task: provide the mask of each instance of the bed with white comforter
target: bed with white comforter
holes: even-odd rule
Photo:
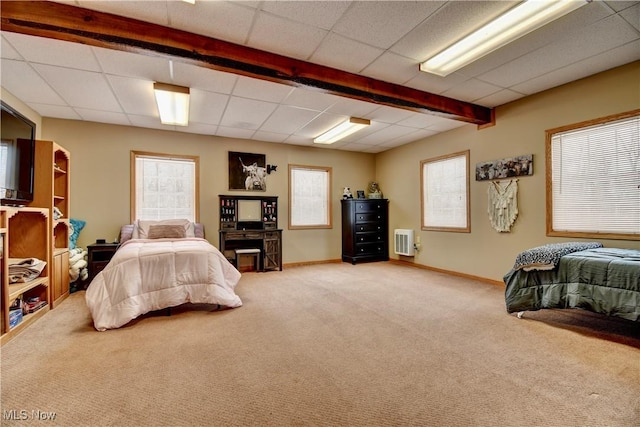
[[[95,328],[100,331],[120,327],[139,316],[151,311],[158,310],[186,303],[201,303],[216,304],[231,308],[242,306],[242,301],[235,292],[235,287],[241,276],[237,269],[212,245],[206,239],[193,237],[189,238],[134,239],[126,241],[117,251],[107,266],[93,279],[86,292],[86,301],[93,318]]]

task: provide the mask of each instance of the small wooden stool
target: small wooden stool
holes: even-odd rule
[[[235,249],[236,261],[236,268],[240,271],[240,260],[242,256],[249,256],[253,257],[253,264],[256,271],[261,271],[260,264],[260,258],[261,250],[257,248],[248,248],[244,249]]]

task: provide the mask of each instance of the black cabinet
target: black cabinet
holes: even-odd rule
[[[88,268],[89,272],[88,283],[90,283],[97,274],[105,268],[115,253],[119,246],[117,243],[95,243],[87,246],[88,256]]]
[[[389,259],[388,253],[389,249],[388,230],[388,199],[348,199],[341,201],[342,207],[342,261],[354,263],[365,261],[385,261]]]

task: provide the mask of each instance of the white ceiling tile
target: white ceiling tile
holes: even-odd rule
[[[441,119],[434,115],[425,114],[419,113],[415,113],[405,119],[399,121],[397,124],[401,126],[411,127],[419,129],[425,128],[432,125],[437,123]]]
[[[282,104],[319,111],[322,111],[333,105],[342,98],[316,90],[301,88],[296,88],[283,100]]]
[[[68,69],[45,65],[36,64],[34,67],[39,74],[44,77],[60,96],[71,106],[115,112],[120,112],[121,108],[105,78],[102,74],[92,72]]]
[[[82,120],[87,121],[101,123],[107,123],[112,124],[123,125],[127,126],[132,124],[131,123],[126,114],[113,112],[108,112],[89,109],[77,108],[75,109]]]
[[[336,126],[342,122],[348,119],[348,117],[326,113],[322,113],[315,117],[313,121],[309,121],[306,125],[295,132],[295,136],[308,140],[313,139]]]
[[[174,76],[181,81],[184,82],[183,85],[203,90],[225,94],[231,94],[238,78],[238,75],[209,69],[189,64],[174,62]]]
[[[362,144],[379,145],[415,132],[417,130],[414,128],[410,128],[402,126],[395,125],[391,125],[371,134],[367,135],[362,138],[356,140],[356,142]]]
[[[239,76],[237,82],[233,91],[233,95],[236,96],[270,102],[279,103],[287,97],[294,89],[293,87],[287,85],[275,83],[269,81],[241,76]]]
[[[142,55],[116,50],[93,47],[93,51],[104,72],[111,75],[133,77],[150,81],[156,81],[170,83],[170,73],[169,62],[167,59],[155,56]]]
[[[100,71],[100,67],[91,51],[91,48],[87,45],[25,35],[5,32],[3,34],[15,49],[21,52],[22,56],[29,62],[47,64],[90,71]]]
[[[217,135],[218,126],[214,125],[201,123],[197,123],[190,121],[187,127],[177,126],[176,125],[175,130],[179,132],[199,134],[202,135]]]
[[[441,94],[451,88],[468,80],[468,78],[457,73],[453,73],[445,77],[441,77],[433,74],[423,72],[419,72],[414,78],[404,83],[408,86],[420,90],[436,94]]]
[[[531,94],[539,92],[551,87],[555,87],[570,81],[585,77],[610,69],[613,63],[617,66],[636,61],[640,59],[639,55],[640,51],[640,40],[638,40],[618,48],[609,50],[603,53],[572,64],[567,66],[528,80],[512,87],[513,90],[524,94]]]
[[[274,112],[259,129],[261,131],[290,134],[294,133],[298,130],[303,128],[315,118],[319,113],[315,111],[286,106],[279,106]]]
[[[418,76],[420,72],[418,63],[412,59],[401,56],[390,52],[386,52],[374,60],[372,63],[362,70],[362,74],[376,79],[388,82],[399,82],[403,84]]]
[[[244,43],[251,27],[254,18],[255,10],[239,4],[221,1],[198,1],[194,4],[189,4],[182,1],[169,1],[168,6],[170,21],[172,27],[183,29],[193,33],[207,36],[235,43]]]
[[[130,114],[142,115],[158,117],[157,107],[154,96],[153,85],[152,81],[116,76],[106,76],[125,113]]]
[[[129,120],[133,126],[165,130],[175,130],[176,126],[164,125],[160,123],[159,117],[154,117],[135,115],[128,115]]]
[[[351,1],[306,1],[302,2],[292,1],[268,1],[263,3],[262,10],[304,24],[327,30],[331,29],[338,20],[350,5]]]
[[[29,103],[29,106],[35,111],[43,117],[53,117],[61,119],[82,120],[82,117],[72,108],[67,106],[35,103]]]
[[[373,121],[378,121],[386,123],[396,123],[400,121],[408,118],[412,116],[413,112],[407,110],[385,106],[380,106],[374,111],[368,114],[367,118]]]
[[[379,108],[379,105],[362,101],[359,100],[341,97],[337,97],[338,99],[336,103],[326,110],[326,112],[349,117],[369,118],[369,115],[374,111]]]
[[[254,133],[253,138],[261,141],[270,142],[284,142],[289,136],[289,134],[278,133],[274,132],[268,132],[259,130]]]
[[[356,73],[365,68],[373,61],[383,53],[382,49],[372,47],[366,44],[351,40],[337,34],[332,33],[325,38],[311,57],[309,61],[350,72]]]
[[[215,125],[219,124],[230,98],[228,95],[220,94],[194,89],[190,91],[190,116],[189,120],[201,124]]]
[[[2,86],[7,90],[24,102],[28,103],[32,102],[34,103],[56,105],[67,105],[66,103],[36,71],[26,63],[22,61],[3,59],[1,60],[2,74]],[[28,85],[23,83],[28,81]]]
[[[543,49],[539,49],[480,76],[481,80],[503,87],[509,87],[552,71],[554,69],[569,65],[586,57],[593,56],[619,45],[638,39],[638,33],[634,30],[619,17],[615,15],[583,28],[569,37],[559,40]]]
[[[307,59],[315,50],[319,45],[328,32],[315,28],[311,28],[301,24],[286,20],[282,18],[261,12],[259,14],[249,37],[249,44],[253,47],[271,52],[276,52],[282,55],[300,59]],[[278,28],[278,31],[273,31],[274,28]]]
[[[250,129],[254,130],[258,129],[273,112],[277,108],[277,104],[270,103],[242,98],[232,97],[229,102],[220,124],[223,126],[236,127],[243,129]]]
[[[428,2],[414,1],[410,2],[406,1],[377,1],[373,2],[354,2],[333,29],[337,33],[357,41],[381,48],[386,49],[394,45],[398,39],[402,37],[423,20],[439,6]]]
[[[444,92],[443,95],[451,98],[469,102],[473,102],[477,99],[485,97],[498,92],[503,88],[475,79],[471,79]]]
[[[634,3],[634,6],[625,9],[621,11],[620,16],[637,30],[640,31],[640,2],[625,2],[628,3]]]
[[[250,139],[256,131],[254,130],[246,129],[242,129],[235,127],[218,126],[217,135],[230,138],[246,139]]]
[[[508,89],[504,89],[481,98],[475,100],[475,103],[483,106],[490,107],[496,107],[513,101],[523,97],[525,94]]]
[[[0,52],[1,58],[7,59],[11,59],[20,60],[24,59],[13,47],[4,35],[11,34],[11,33],[4,32],[0,34],[3,36],[0,39],[1,42],[0,47]]]

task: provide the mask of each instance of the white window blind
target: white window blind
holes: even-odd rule
[[[568,131],[554,133],[551,138],[552,231],[569,232],[627,234],[640,235],[640,116],[633,117]]]
[[[290,205],[289,228],[325,228],[331,226],[330,198],[331,193],[330,188],[331,181],[330,168],[318,167],[298,166],[290,165]]]
[[[183,218],[196,222],[196,162],[191,159],[185,159],[164,157],[142,156],[137,155],[135,161],[135,219],[152,220]]]
[[[455,231],[469,231],[468,204],[468,151],[441,158],[423,161],[422,165],[423,213],[423,228],[448,229]]]

